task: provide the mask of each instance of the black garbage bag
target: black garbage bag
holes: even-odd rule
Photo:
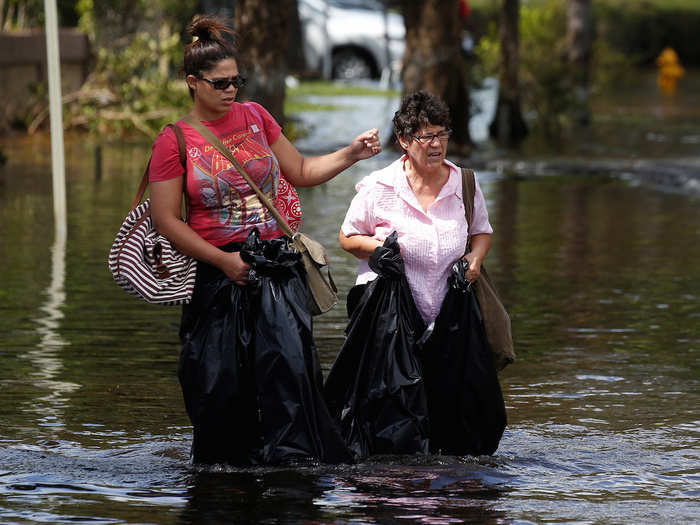
[[[252,265],[248,286],[238,286],[216,268],[202,263],[198,264],[197,281],[192,302],[184,307],[180,334],[183,345],[179,368],[179,375],[186,407],[194,428],[192,455],[195,463],[227,463],[235,465],[271,464],[308,459],[331,463],[348,462],[353,460],[324,402],[320,365],[312,334],[312,318],[306,306],[309,292],[299,254],[288,248],[286,239],[260,240],[258,231],[254,230],[245,242],[229,245],[227,251],[240,251],[242,259]]]
[[[460,259],[453,266],[449,282],[449,288],[433,326],[429,327],[419,343],[419,351],[428,402],[430,425],[430,452],[457,455],[492,455],[496,450],[507,423],[504,400],[488,344],[485,337],[478,303],[465,277],[465,263]]]
[[[370,267],[379,277],[359,289],[351,291],[354,305],[346,331],[346,339],[326,380],[324,390],[330,412],[340,424],[342,434],[347,444],[355,455],[428,453],[427,405],[419,363],[414,353],[416,341],[423,332],[425,325],[416,307],[406,278],[395,231],[386,240],[383,246],[376,249],[369,261]]]

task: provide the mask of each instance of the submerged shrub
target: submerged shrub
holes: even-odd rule
[[[582,103],[588,103],[576,95],[576,79],[581,77],[580,67],[567,61],[565,3],[553,0],[539,3],[523,5],[520,11],[520,63],[519,75],[521,104],[533,127],[538,128],[549,134],[557,133],[572,123],[573,116],[580,112]],[[596,38],[593,45],[593,58],[590,66],[589,93],[596,94],[620,79],[630,67],[627,60],[621,53],[614,51],[602,38]],[[497,24],[492,23],[487,34],[481,38],[476,47],[477,62],[473,71],[475,78],[497,77],[500,69],[500,43]]]

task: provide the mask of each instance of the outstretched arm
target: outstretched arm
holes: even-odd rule
[[[327,155],[305,158],[299,152],[283,134],[270,146],[278,161],[286,179],[290,181],[293,185],[301,187],[321,184],[329,180],[358,161],[374,156],[382,151],[377,128],[365,132],[355,138],[348,146]]]

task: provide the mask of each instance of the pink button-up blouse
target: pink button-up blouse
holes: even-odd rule
[[[407,279],[417,307],[427,324],[436,318],[447,291],[447,283],[452,263],[464,254],[468,230],[462,196],[462,180],[460,168],[448,161],[444,161],[450,168],[450,175],[435,201],[425,211],[419,203],[408,182],[403,169],[404,157],[362,179],[356,186],[357,193],[351,203],[341,228],[345,236],[368,235],[383,241],[395,229],[398,234],[398,239],[405,265]],[[492,234],[484,197],[476,180],[472,234]],[[369,268],[367,260],[360,260],[356,284],[363,284],[377,277]]]

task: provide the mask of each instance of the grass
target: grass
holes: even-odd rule
[[[315,103],[310,102],[304,97],[313,96],[362,96],[393,97],[400,96],[400,92],[396,90],[384,90],[368,86],[360,86],[335,82],[323,81],[303,81],[296,87],[286,89],[285,110],[285,114],[290,115],[301,112],[316,111],[333,111],[343,108],[335,104]]]
[[[284,112],[289,118],[300,112],[319,111],[333,111],[347,108],[348,107],[333,104],[309,102],[305,97],[314,96],[365,96],[388,97],[398,97],[401,93],[397,90],[384,90],[368,86],[362,86],[326,81],[302,81],[297,87],[287,88],[284,106]],[[305,135],[307,131],[291,118],[285,123],[284,130],[285,135],[292,141]]]
[[[398,96],[401,94],[396,90],[385,90],[368,86],[361,86],[336,82],[322,81],[305,81],[293,88],[287,88],[286,92],[288,97],[298,97],[314,95],[319,96],[368,96],[389,97]]]
[[[329,104],[316,104],[305,101],[293,96],[288,95],[285,100],[284,107],[285,114],[292,114],[301,112],[316,111],[334,111],[340,109],[340,106]]]

